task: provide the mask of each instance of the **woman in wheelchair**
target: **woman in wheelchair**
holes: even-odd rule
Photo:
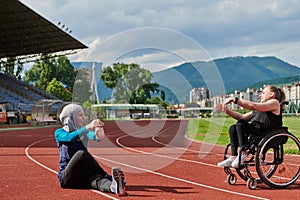
[[[220,112],[224,112],[231,117],[237,120],[237,123],[231,126],[229,130],[230,139],[231,147],[231,156],[221,162],[218,163],[218,166],[227,167],[239,168],[239,166],[243,164],[247,156],[245,149],[241,149],[242,154],[240,157],[240,161],[239,163],[238,148],[243,146],[247,143],[247,139],[250,133],[260,138],[268,131],[282,126],[282,121],[281,104],[285,99],[285,94],[283,90],[269,85],[264,88],[260,96],[260,102],[254,102],[238,98],[239,97],[225,99],[223,103],[216,106],[216,110]],[[230,109],[225,106],[230,103],[234,103],[244,108],[251,110],[251,112],[244,114],[234,111]]]

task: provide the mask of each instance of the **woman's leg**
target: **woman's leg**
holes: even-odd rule
[[[61,176],[60,182],[62,188],[78,188],[83,187],[83,182],[85,174],[84,173],[84,168],[83,157],[84,151],[80,150],[78,151],[77,151],[69,162],[67,166],[63,172]]]
[[[256,133],[259,131],[245,120],[238,120],[238,121],[236,124],[236,129],[238,140],[239,146],[241,147],[248,143],[248,137],[250,133]],[[238,168],[243,164],[247,157],[247,154],[246,149],[241,148],[241,155],[239,156],[232,162],[231,167]]]
[[[64,187],[70,188],[76,187],[74,188],[83,187],[89,187],[91,178],[94,174],[98,174],[99,176],[104,177],[107,173],[100,167],[98,163],[92,156],[89,152],[81,150],[80,150],[74,154],[63,173],[61,177],[61,186]]]
[[[247,128],[249,124],[247,121],[243,120],[238,120],[237,124],[236,125],[238,139],[239,145],[240,147],[245,145],[247,141],[248,135],[246,130],[246,126]]]
[[[233,156],[230,156],[226,159],[222,161],[217,164],[219,166],[226,167],[230,167],[232,163],[238,154],[238,141],[236,129],[236,125],[232,125],[229,129],[229,133],[231,146],[231,155]]]
[[[232,156],[237,156],[238,154],[238,146],[239,146],[237,133],[236,126],[237,125],[233,125],[229,128],[229,132],[231,147],[231,152]]]
[[[90,186],[95,189],[97,189],[103,192],[112,192],[110,188],[111,184],[112,184],[112,180],[111,180],[107,178],[102,178],[104,177],[97,175],[95,175],[91,177],[90,182]]]
[[[248,121],[243,120],[239,120],[237,123],[236,130],[237,128],[237,133],[239,145],[240,147],[246,145],[248,141],[248,138],[250,134],[259,135],[259,130],[258,130],[252,125],[247,122]]]
[[[98,175],[102,175],[100,176],[105,177],[107,174],[106,170],[105,172],[104,170],[94,158],[89,152],[85,151],[84,158],[84,162],[85,170],[87,170],[90,174],[91,175],[97,174]]]

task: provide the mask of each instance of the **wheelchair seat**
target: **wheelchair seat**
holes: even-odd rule
[[[279,146],[277,145],[282,145],[286,143],[288,139],[288,137],[286,136],[278,136],[280,137],[276,137],[269,141],[266,147],[269,148],[273,148]],[[280,133],[288,133],[288,128],[286,127],[281,127],[277,129],[276,129],[272,131],[271,131],[274,135]]]
[[[282,133],[283,132],[288,133],[288,127],[287,127],[281,126],[283,127],[278,127],[275,129],[270,130],[264,133],[260,136],[255,135],[253,134],[249,134],[248,139],[247,139],[249,144],[251,145],[252,144],[257,144],[255,145],[259,144],[260,141],[269,134],[271,133],[274,134]],[[287,141],[284,140],[287,140],[287,137],[283,137],[282,140],[279,141],[279,140],[275,143],[273,144],[283,144]]]

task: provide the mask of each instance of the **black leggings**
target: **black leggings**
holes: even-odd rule
[[[231,152],[233,156],[237,156],[238,154],[238,147],[240,147],[246,144],[248,140],[249,133],[259,136],[260,133],[259,130],[252,125],[247,122],[248,121],[242,120],[238,120],[238,122],[230,127],[229,129],[231,148]]]
[[[60,182],[62,188],[92,188],[97,189],[104,192],[110,192],[111,180],[106,178],[107,173],[103,169],[89,152],[81,150],[78,150],[74,155],[63,172],[61,177]]]

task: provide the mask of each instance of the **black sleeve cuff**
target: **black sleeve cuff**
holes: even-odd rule
[[[235,97],[234,105],[235,104],[237,104],[239,99],[239,97]]]

